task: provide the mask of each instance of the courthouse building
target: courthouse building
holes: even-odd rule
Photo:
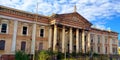
[[[22,50],[28,53],[29,54],[34,54],[35,50],[46,50],[50,49],[54,51],[59,51],[64,53],[67,52],[71,53],[74,52],[78,53],[80,52],[84,53],[89,52],[94,52],[100,54],[117,54],[118,48],[118,34],[119,33],[108,30],[106,30],[98,29],[94,27],[91,27],[92,24],[82,16],[74,10],[72,13],[58,14],[54,14],[50,16],[44,16],[37,14],[32,13],[19,10],[16,9],[3,6],[0,6],[0,54],[14,54],[16,50]]]

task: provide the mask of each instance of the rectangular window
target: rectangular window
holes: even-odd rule
[[[1,33],[6,33],[7,31],[7,24],[3,23],[1,29]]]
[[[91,43],[93,43],[93,38],[94,40],[93,34],[91,34]]]
[[[85,43],[87,41],[87,37],[85,35]]]
[[[24,51],[25,51],[26,43],[27,42],[22,41],[21,44],[21,50]]]
[[[100,53],[100,47],[98,47],[98,53]]]
[[[23,26],[23,30],[22,33],[23,35],[27,35],[27,27],[25,26]]]
[[[98,35],[98,43],[100,43],[100,35]]]
[[[93,52],[93,46],[91,46],[91,52]]]
[[[44,29],[40,29],[40,37],[44,37]]]
[[[107,53],[107,47],[105,47],[105,53]]]
[[[117,48],[113,47],[112,50],[114,55],[115,54],[117,53]]]
[[[117,55],[117,48],[115,48],[115,52]]]
[[[114,38],[112,39],[110,40],[112,40],[112,44],[116,44],[116,42]]]
[[[107,43],[107,37],[105,37],[105,43]]]
[[[5,40],[0,40],[0,50],[4,50],[5,48]]]
[[[43,48],[43,43],[39,43],[39,50],[42,50]]]

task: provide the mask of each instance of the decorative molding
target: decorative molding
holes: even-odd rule
[[[1,15],[0,14],[0,18],[4,18],[13,20],[17,20],[23,22],[31,23],[35,23],[41,25],[48,25],[48,24],[37,22],[27,20],[23,19],[16,18],[7,16]]]

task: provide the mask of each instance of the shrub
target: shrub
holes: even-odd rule
[[[93,53],[94,56],[99,56],[99,54],[97,53]]]
[[[64,58],[65,54],[60,52],[58,52],[57,55],[57,59],[61,59]]]
[[[29,60],[29,58],[27,54],[23,51],[16,51],[15,54],[15,60]]]
[[[49,57],[49,55],[47,51],[43,50],[39,52],[38,56],[38,60],[47,60]]]

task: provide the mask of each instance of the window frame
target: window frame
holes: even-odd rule
[[[8,23],[6,22],[2,22],[0,25],[0,33],[3,34],[7,34],[8,32]],[[6,24],[6,32],[5,33],[1,32],[2,30],[3,23],[4,24]]]
[[[43,42],[40,42],[39,45],[38,51],[39,49],[39,51],[43,50]]]
[[[97,41],[98,44],[101,43],[100,39],[101,41],[100,36],[101,35],[97,35],[97,37],[98,43]]]
[[[1,50],[5,50],[6,41],[4,40],[0,40],[1,41],[5,42],[4,43],[4,45],[2,49],[0,49]],[[0,45],[1,45],[1,44],[0,43]]]
[[[108,51],[108,48],[106,46],[105,48],[105,52],[107,55]]]
[[[23,25],[22,28],[22,33],[21,31],[22,35],[27,36],[28,34],[28,26]],[[27,27],[27,28],[26,32],[27,30],[26,34],[23,34],[23,30],[24,32],[23,27]]]
[[[91,34],[90,38],[90,42],[93,43],[94,43],[94,34]]]
[[[21,46],[20,50],[23,51],[27,50],[26,49],[26,41],[21,41]],[[25,47],[23,49],[22,47],[22,43],[25,43]]]
[[[105,43],[108,43],[108,38],[109,37],[105,36]]]
[[[43,28],[40,28],[39,32],[39,36],[42,38],[46,37],[45,36],[45,29]],[[41,30],[43,29],[43,36],[41,36]]]
[[[98,53],[102,52],[100,50],[100,46],[98,46]]]
[[[7,33],[7,27],[8,27],[6,23],[2,23],[1,26],[1,33]],[[5,25],[4,27],[2,26]],[[5,26],[5,31],[4,29]]]

